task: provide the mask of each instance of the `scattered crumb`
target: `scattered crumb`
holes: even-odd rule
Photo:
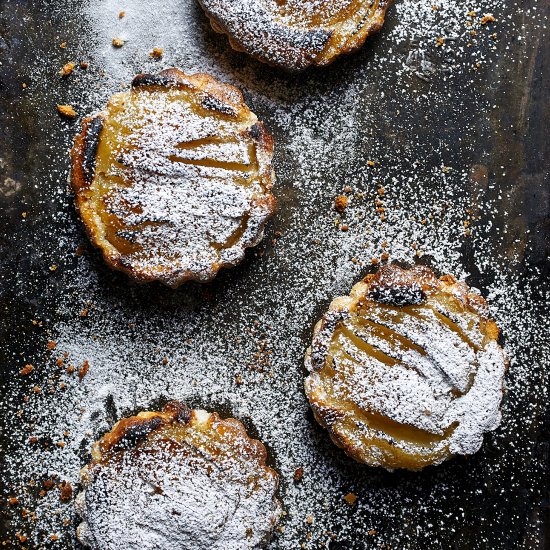
[[[120,38],[113,38],[112,41],[112,45],[116,48],[120,48],[125,44],[125,40],[124,40]]]
[[[156,59],[161,59],[163,56],[163,52],[164,52],[163,48],[157,47],[155,47],[149,54],[151,58]]]
[[[75,67],[75,63],[72,62],[68,62],[60,69],[59,74],[62,77],[67,77],[73,72]]]
[[[57,105],[57,110],[60,115],[66,118],[68,118],[72,119],[76,118],[77,114],[73,107],[70,105]]]
[[[341,195],[336,197],[334,206],[335,210],[342,214],[345,210],[347,207],[349,202],[348,197],[344,196],[345,195]]]
[[[29,374],[34,370],[34,366],[31,364],[26,364],[24,368],[19,371],[19,374],[23,376],[27,376]]]
[[[71,500],[73,495],[73,490],[72,486],[68,481],[64,481],[59,485],[60,491],[60,500],[63,502],[67,502]]]
[[[85,360],[82,366],[79,370],[78,375],[79,379],[81,380],[85,377],[88,372],[89,368],[89,364],[88,360]]]

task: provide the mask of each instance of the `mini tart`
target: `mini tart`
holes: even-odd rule
[[[214,31],[226,34],[232,47],[238,51],[244,51],[263,62],[294,71],[302,70],[311,65],[322,66],[330,64],[339,54],[350,53],[362,46],[368,36],[380,30],[383,24],[386,11],[392,0],[267,0],[263,1],[253,0],[198,0],[209,18]]]
[[[190,409],[178,402],[171,402],[160,412],[144,412],[120,421],[92,448],[92,462],[81,471],[83,490],[78,496],[76,505],[83,522],[77,528],[77,537],[84,545],[95,550],[241,550],[264,547],[280,515],[280,505],[277,499],[278,474],[266,465],[266,450],[262,443],[249,437],[241,423],[234,419],[223,420],[215,413]]]
[[[305,382],[305,389],[317,421],[328,430],[333,441],[355,460],[373,466],[419,470],[429,465],[438,464],[456,454],[471,455],[481,447],[484,433],[495,429],[500,423],[500,405],[503,394],[503,382],[508,360],[498,342],[499,328],[488,316],[487,303],[483,298],[450,275],[437,278],[430,269],[418,266],[406,271],[395,265],[388,265],[356,284],[348,296],[335,299],[314,329],[313,342],[306,355],[306,367],[310,373]]]
[[[245,103],[241,92],[232,86],[222,84],[205,74],[187,75],[176,69],[168,69],[156,75],[140,74],[134,78],[130,91],[117,94],[110,99],[105,111],[84,120],[82,132],[77,136],[71,153],[72,167],[71,180],[77,207],[92,243],[101,249],[106,262],[112,267],[123,271],[138,282],[159,281],[174,288],[187,280],[208,281],[215,277],[220,268],[236,265],[243,259],[246,248],[254,246],[261,240],[266,222],[274,211],[277,202],[271,192],[274,180],[272,165],[273,140]]]

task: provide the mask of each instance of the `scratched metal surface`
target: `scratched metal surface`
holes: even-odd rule
[[[68,58],[56,45],[63,40],[77,59],[88,55],[90,35],[83,31],[88,24],[69,0],[47,1],[0,0],[0,370],[4,383],[0,383],[2,444],[0,459],[6,460],[6,453],[24,452],[24,446],[9,437],[17,421],[15,414],[27,389],[22,381],[18,387],[4,382],[13,379],[23,364],[43,361],[48,327],[59,321],[61,303],[76,301],[74,289],[67,293],[79,258],[60,250],[58,235],[66,232],[67,219],[79,236],[73,244],[84,243],[66,186],[68,159],[66,153],[77,125],[60,121],[52,107],[93,85],[93,77],[61,83],[56,71]],[[499,255],[520,258],[505,268],[532,280],[532,273],[540,269],[539,283],[530,287],[536,309],[525,314],[546,317],[549,313],[540,295],[547,291],[550,272],[550,52],[548,37],[526,19],[521,43],[511,36],[497,43],[496,63],[480,68],[470,92],[473,104],[478,96],[497,108],[471,122],[467,111],[434,105],[429,117],[420,109],[406,121],[418,129],[419,156],[430,157],[432,142],[446,136],[448,142],[446,164],[470,166],[483,157],[497,210],[492,227],[485,235]],[[466,462],[460,459],[419,474],[359,471],[371,486],[390,490],[401,485],[405,496],[418,502],[412,518],[372,513],[380,536],[374,543],[367,542],[358,517],[349,513],[350,534],[328,546],[334,549],[368,548],[386,544],[398,548],[550,548],[549,451],[550,413],[540,388],[547,384],[549,364],[534,361],[529,381],[531,393],[528,421],[515,428],[501,428],[497,438],[488,437],[480,453]],[[278,145],[277,166],[280,210],[266,237],[270,243],[275,227],[284,234],[303,198],[292,186],[293,157],[286,147],[286,128],[271,121],[269,102],[255,101],[257,90],[282,89],[291,103],[304,83],[320,94],[345,87],[348,78],[378,50],[384,49],[383,34],[370,41],[369,47],[323,71],[311,71],[301,76],[285,76],[229,50],[226,43],[209,30],[200,9],[195,12],[197,27],[206,50],[229,71],[234,70],[241,88],[251,87],[252,108],[273,132]],[[200,307],[205,294],[204,288],[193,284],[175,293],[154,285],[146,288],[129,286],[122,275],[113,275],[90,250],[94,269],[99,273],[97,294],[113,296],[138,318],[160,304],[164,316],[178,308]],[[249,279],[251,285],[265,285],[265,300],[257,307],[269,309],[271,298],[291,267],[267,246],[267,255],[249,254],[243,266],[221,275],[207,290],[216,302],[223,302],[227,288],[237,279]],[[6,505],[6,496],[11,493],[13,472],[0,466],[2,501],[0,540],[15,548],[13,508]],[[471,275],[470,282],[483,290],[491,283],[491,274],[480,272],[475,263],[475,246],[465,241],[460,262]],[[400,140],[402,120],[382,115],[377,132],[387,138],[387,147]],[[418,91],[435,97],[447,91],[443,79],[427,83],[419,79],[414,85]],[[337,459],[349,489],[358,479],[357,468],[349,461]],[[377,98],[375,107],[381,114],[392,112],[392,94]],[[447,498],[433,497],[433,480],[444,480],[449,488]],[[506,417],[525,416],[525,407],[516,402],[509,404]],[[321,430],[316,430],[320,447],[329,455],[336,453]],[[342,179],[345,168],[328,166],[325,180]],[[336,191],[331,189],[315,197],[324,211]],[[270,273],[264,278],[248,278],[248,272],[261,269],[269,261]],[[511,6],[504,8],[519,26],[522,22],[521,9]],[[143,66],[129,55],[123,61],[137,73]],[[62,255],[63,268],[53,274],[47,267]],[[541,16],[550,16],[549,0],[538,1]],[[329,299],[316,304],[312,323],[326,307]],[[501,236],[496,229],[506,221],[513,230]],[[300,336],[304,349],[310,336],[311,323]],[[293,239],[309,238],[306,223]],[[248,290],[240,284],[231,299],[236,300]],[[46,330],[31,324],[31,319],[44,319]],[[55,547],[75,548],[69,537]],[[395,12],[391,10],[386,27],[395,26]],[[417,525],[429,526],[420,537],[415,535]],[[34,82],[33,89],[23,90],[22,82]],[[78,103],[78,112],[85,113],[91,107]],[[461,509],[460,522],[448,518]],[[227,314],[228,327],[233,325],[234,312]],[[204,326],[203,337],[208,338],[210,327]],[[494,475],[492,465],[504,463]],[[252,66],[253,81],[245,67]],[[473,190],[464,187],[465,197]],[[509,458],[512,445],[517,451]]]

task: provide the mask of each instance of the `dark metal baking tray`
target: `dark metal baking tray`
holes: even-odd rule
[[[549,356],[550,196],[550,55],[547,28],[550,2],[481,0],[462,6],[449,0],[435,1],[440,13],[425,18],[413,13],[415,2],[401,0],[390,10],[384,30],[358,52],[323,69],[290,76],[230,50],[225,38],[213,33],[199,7],[192,0],[154,1],[0,0],[0,246],[1,490],[0,541],[7,546],[76,548],[73,505],[60,503],[55,488],[40,497],[43,479],[54,474],[74,480],[87,460],[90,444],[120,417],[175,398],[238,417],[269,447],[271,463],[282,472],[281,498],[287,514],[270,548],[429,548],[494,549],[550,547],[548,360]],[[58,118],[56,104],[71,103],[81,116],[100,108],[112,93],[128,86],[132,74],[170,66],[193,72],[203,70],[242,88],[250,105],[275,137],[279,210],[262,243],[239,267],[223,273],[210,285],[187,284],[175,292],[159,285],[137,286],[107,268],[83,236],[67,186],[69,146],[79,124]],[[384,471],[360,466],[343,455],[311,417],[303,391],[303,358],[314,324],[331,301],[372,269],[371,260],[386,251],[395,262],[430,264],[438,273],[452,271],[489,296],[511,357],[502,423],[474,457],[456,459],[418,473]],[[57,386],[67,376],[56,370],[54,355],[67,350],[76,363],[90,354],[90,372],[81,382],[70,378],[64,391]],[[332,201],[350,185],[351,206],[338,227]],[[497,17],[468,38],[468,10]],[[84,61],[91,65],[62,80],[57,72],[66,61]],[[374,201],[383,185],[387,221],[381,220]],[[162,61],[151,60],[148,53],[157,46],[166,48]],[[113,49],[109,40],[117,35],[128,39],[123,48]],[[88,423],[92,433],[80,433],[80,406]],[[341,499],[349,491],[360,497],[353,508]],[[108,367],[112,371],[113,389],[100,384]],[[19,372],[28,362],[36,366],[31,376],[21,377]],[[38,510],[36,522],[21,516],[22,509]],[[73,430],[66,436],[56,431],[64,420]],[[303,481],[293,482],[293,471],[303,466]],[[16,532],[30,537],[26,544],[17,543]],[[54,354],[46,350],[49,339],[58,343]],[[38,448],[27,440],[40,431]],[[416,3],[427,15],[429,3]],[[55,446],[60,436],[66,447]]]

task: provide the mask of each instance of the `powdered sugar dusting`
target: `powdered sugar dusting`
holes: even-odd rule
[[[312,65],[327,65],[342,51],[351,51],[363,42],[368,34],[378,29],[382,23],[389,3],[384,0],[368,1],[334,0],[278,1],[274,0],[233,2],[225,0],[199,0],[212,22],[214,30],[227,33],[232,44],[263,61],[291,70],[300,70]]]
[[[252,456],[243,435],[230,437],[216,434],[216,422],[213,429],[207,429],[202,433],[194,427],[186,428],[186,435],[182,435],[183,428],[155,429],[146,439],[90,466],[86,476],[85,491],[77,497],[77,508],[84,520],[78,527],[78,539],[92,549],[114,549],[118,548],[159,550],[179,547],[203,549],[236,550],[263,546],[268,539],[280,512],[278,503],[274,498],[277,482],[274,475],[257,462],[257,457]],[[204,411],[195,411],[193,423],[208,424],[210,415]]]

